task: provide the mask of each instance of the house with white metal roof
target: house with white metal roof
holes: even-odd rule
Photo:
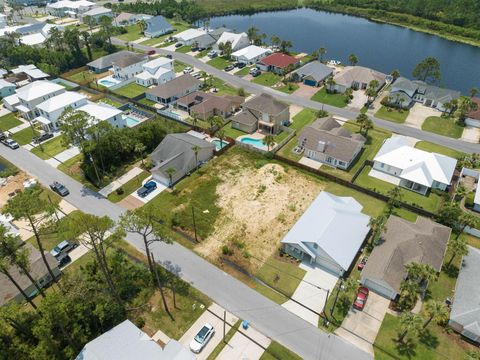
[[[0,79],[0,98],[3,98],[14,94],[16,89],[16,85],[3,79]]]
[[[165,57],[159,57],[141,65],[144,71],[139,74],[135,75],[136,83],[143,86],[147,87],[153,85],[157,85],[162,84],[171,80],[175,78],[176,74],[174,70],[173,64],[173,60]]]
[[[65,87],[49,81],[43,80],[35,81],[18,89],[17,90],[16,94],[19,100],[19,104],[16,108],[24,119],[31,120],[40,115],[36,108],[41,103],[49,99],[65,92]]]
[[[362,213],[363,206],[352,197],[341,197],[322,191],[281,241],[287,253],[303,261],[309,261],[335,275],[340,276],[349,269],[370,230],[369,225],[370,217]]]
[[[239,33],[240,34],[224,31],[213,47],[214,50],[219,50],[222,44],[229,42],[231,43],[232,52],[234,52],[244,48],[250,45],[250,40],[249,42],[248,36],[245,32]]]
[[[85,22],[85,19],[89,17],[89,18],[94,20],[97,24],[99,22],[100,18],[105,17],[113,18],[113,13],[111,9],[106,8],[102,6],[98,6],[100,7],[95,7],[87,11],[83,12],[80,16],[82,22]]]
[[[418,149],[412,147],[408,138],[403,136],[394,136],[386,140],[377,154],[374,159],[373,170],[382,172],[391,176],[387,178],[394,184],[424,195],[431,189],[446,190],[450,184],[457,164],[457,160],[447,156]]]
[[[87,101],[87,103],[76,110],[86,112],[91,117],[92,121],[91,125],[101,121],[106,121],[112,125],[113,127],[122,128],[127,126],[126,120],[122,115],[123,111],[117,108],[105,103],[96,103]]]
[[[17,75],[22,73],[26,75],[30,81],[40,80],[45,79],[49,77],[49,74],[46,73],[39,69],[33,64],[29,64],[27,65],[21,65],[11,70],[13,74]]]
[[[75,1],[69,0],[62,0],[47,4],[46,9],[49,14],[55,16],[60,17],[64,17],[66,16],[76,18],[78,15],[91,9],[95,6],[95,3],[87,0],[79,0]]]
[[[271,54],[271,50],[261,47],[254,45],[250,45],[232,53],[231,56],[233,60],[249,65],[255,64],[263,58]]]
[[[70,91],[62,93],[43,102],[36,107],[36,110],[39,115],[33,120],[40,122],[45,131],[52,132],[58,128],[58,124],[57,122],[60,117],[67,108],[76,109],[87,104],[87,97],[83,94]]]
[[[177,42],[181,42],[182,44],[190,46],[191,45],[195,42],[197,38],[199,38],[208,33],[204,30],[198,29],[188,29],[184,31],[174,35],[173,37]]]

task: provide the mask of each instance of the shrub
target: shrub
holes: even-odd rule
[[[7,168],[1,171],[0,172],[0,178],[7,178],[7,177],[16,175],[18,173],[18,169],[17,169],[14,167],[7,167]]]
[[[125,194],[124,193],[124,189],[121,187],[120,187],[116,190],[116,194],[119,195]]]
[[[233,255],[233,251],[226,245],[223,245],[222,248],[222,254],[228,256],[229,256]]]

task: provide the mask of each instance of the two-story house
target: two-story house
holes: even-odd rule
[[[276,99],[272,96],[268,94],[263,93],[242,104],[242,111],[235,115],[232,119],[232,128],[234,128],[247,133],[252,133],[258,130],[268,134],[278,134],[281,130],[281,126],[288,123],[290,119],[289,105]]]
[[[114,75],[112,76],[115,78],[122,81],[126,81],[131,79],[135,77],[135,75],[140,74],[143,70],[143,66],[148,60],[148,55],[133,53],[129,53],[119,59],[115,59],[112,63]]]
[[[177,100],[191,93],[199,90],[202,81],[200,81],[189,74],[184,74],[172,80],[160,85],[146,91],[146,98],[150,100],[164,105],[168,105],[176,103]]]
[[[62,86],[46,80],[39,80],[31,83],[17,90],[16,96],[17,95],[19,103],[16,107],[22,117],[27,120],[32,120],[40,114],[36,109],[37,106],[43,102],[49,99],[65,92],[65,88]]]
[[[173,60],[165,57],[159,57],[143,64],[142,67],[143,71],[135,76],[136,82],[138,84],[147,87],[153,85],[159,85],[167,82],[175,78],[176,75],[174,69],[173,64]]]
[[[48,132],[56,131],[58,127],[58,120],[66,109],[70,108],[73,110],[87,104],[87,100],[86,96],[80,93],[68,91],[53,97],[43,102],[36,107],[36,110],[39,115],[34,119],[42,124],[43,129]]]

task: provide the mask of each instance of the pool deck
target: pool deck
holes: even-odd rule
[[[246,145],[249,145],[253,147],[257,148],[261,150],[266,151],[268,150],[266,146],[261,143],[257,146],[250,144],[244,143],[240,140],[247,138],[257,140],[264,140],[262,139],[266,136],[265,135],[259,132],[255,132],[255,133],[243,135],[236,138],[236,141],[240,142]]]

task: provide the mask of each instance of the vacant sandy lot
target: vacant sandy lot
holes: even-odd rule
[[[17,175],[8,177],[7,179],[3,179],[3,182],[0,188],[0,208],[4,207],[10,198],[9,194],[11,194],[17,191],[23,191],[24,187],[22,182],[29,180],[30,178],[28,175],[20,171]]]
[[[242,244],[240,250],[252,255],[249,264],[252,270],[257,268],[278,248],[283,237],[322,189],[322,185],[293,169],[286,170],[281,165],[269,163],[258,169],[252,166],[237,166],[235,171],[220,173],[221,182],[216,189],[219,198],[216,205],[221,208],[221,212],[216,221],[214,232],[195,249],[208,258],[216,258],[220,254],[223,245],[238,249],[238,244]],[[235,156],[229,163],[240,161]]]

